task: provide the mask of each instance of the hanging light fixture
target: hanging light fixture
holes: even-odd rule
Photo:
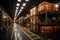
[[[58,8],[59,8],[59,4],[55,4],[55,7]]]
[[[18,2],[21,2],[21,0],[18,0]]]
[[[17,2],[16,6],[20,6],[19,2],[18,4]]]
[[[23,6],[26,6],[26,3],[23,3]]]

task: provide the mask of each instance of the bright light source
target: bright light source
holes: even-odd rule
[[[4,14],[3,18],[7,18]]]
[[[24,7],[21,7],[22,10]]]
[[[26,6],[26,3],[23,3],[23,6]]]
[[[26,0],[24,1],[28,1],[30,0]]]
[[[21,2],[21,0],[18,0],[18,2]]]
[[[54,5],[56,6],[54,7],[59,8],[59,5],[57,4]]]
[[[44,5],[47,7],[48,7],[48,5]]]
[[[19,2],[18,4],[17,2],[17,6],[20,6]]]
[[[19,7],[16,7],[16,9],[19,9]]]

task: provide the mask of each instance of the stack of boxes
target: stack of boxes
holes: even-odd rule
[[[31,29],[30,27],[31,31],[36,32],[38,31],[38,20],[37,11],[37,7],[35,7],[31,9],[30,12],[31,17],[30,17]]]
[[[39,6],[38,6],[38,13],[40,14],[41,13],[45,15],[45,18],[46,20],[45,20],[46,22],[44,23],[44,25],[42,25],[40,24],[41,26],[40,26],[40,32],[44,33],[44,34],[49,34],[52,33],[58,30],[57,30],[59,27],[56,26],[54,24],[52,24],[52,22],[51,21],[54,16],[54,20],[57,19],[55,17],[57,17],[58,16],[57,13],[60,10],[58,9],[58,5],[52,3],[49,3],[49,2],[43,2],[39,4]],[[48,24],[45,24],[45,23],[47,23],[48,21],[50,21],[50,24],[48,23]],[[46,11],[45,14],[43,12]],[[56,12],[56,15],[54,14]],[[42,17],[40,16],[42,18],[43,16]],[[38,19],[41,20],[41,19]],[[54,30],[56,30],[54,31]],[[57,15],[57,16],[56,15]],[[50,17],[49,17],[50,16]],[[55,22],[55,21],[54,21]],[[56,23],[57,24],[57,23]],[[52,25],[51,25],[52,24]],[[53,26],[52,25],[53,25]]]

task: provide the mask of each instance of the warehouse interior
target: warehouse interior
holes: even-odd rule
[[[0,29],[0,33],[1,37],[0,35],[0,40],[60,40],[60,0],[0,0],[0,27],[1,25]]]

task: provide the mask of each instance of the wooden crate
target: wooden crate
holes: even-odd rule
[[[54,26],[54,32],[56,32],[60,31],[60,26]]]
[[[39,4],[38,7],[38,12],[42,12],[46,10],[50,12],[55,12],[59,11],[59,8],[55,6],[57,5],[52,3],[47,2],[43,2]]]
[[[48,34],[53,33],[53,27],[51,26],[41,26],[40,28],[40,32],[42,32],[44,34]]]
[[[46,10],[46,6],[44,5],[40,6],[38,6],[38,12],[42,12]]]
[[[37,14],[37,7],[35,7],[30,10],[30,15],[32,16]]]
[[[45,2],[40,3],[38,6],[38,12],[42,12],[46,10],[52,12],[53,8],[52,9],[53,5],[54,4],[47,2],[43,1]]]
[[[37,24],[38,22],[38,16],[34,16],[30,18],[30,22],[34,24]]]
[[[26,27],[29,28],[31,27],[31,24],[30,23],[26,23]]]
[[[33,32],[36,32],[34,33],[38,32],[38,25],[31,24],[30,30]]]

